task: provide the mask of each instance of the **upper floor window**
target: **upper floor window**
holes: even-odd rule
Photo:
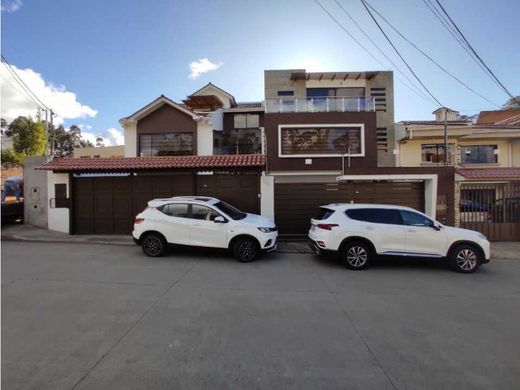
[[[421,161],[424,163],[443,163],[446,161],[445,144],[421,144]],[[453,145],[449,143],[448,148],[448,162],[450,165],[453,161]]]
[[[259,126],[259,115],[257,114],[235,114],[234,117],[234,129],[253,128],[258,128]]]
[[[141,134],[139,141],[139,156],[143,157],[152,156],[172,156],[193,155],[193,133],[164,133],[162,134]]]
[[[309,156],[315,155],[320,156],[338,156],[344,154],[356,155],[360,156],[364,155],[363,132],[362,127],[356,126],[348,126],[341,125],[336,127],[306,126],[301,125],[299,126],[280,126],[280,156],[285,156],[292,157],[300,155]]]
[[[241,129],[239,130],[214,131],[214,154],[218,155],[239,154],[258,154],[262,152],[261,129]]]
[[[497,145],[475,145],[471,146],[461,146],[461,164],[483,164],[496,163],[498,162],[497,155],[495,151],[497,150]]]
[[[338,97],[352,98],[357,97],[365,97],[365,88],[361,87],[346,87],[342,88],[307,88],[307,97],[311,98]]]
[[[294,96],[294,91],[284,90],[282,91],[278,91],[277,94],[279,96]]]

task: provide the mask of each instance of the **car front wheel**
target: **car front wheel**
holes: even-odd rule
[[[258,245],[253,239],[243,238],[236,241],[233,246],[233,253],[236,258],[241,262],[250,262],[254,260],[258,256],[259,252]]]
[[[361,270],[366,268],[369,266],[372,256],[372,251],[370,247],[366,244],[362,242],[349,242],[343,246],[340,254],[342,262],[349,268],[355,270]]]
[[[482,262],[482,256],[480,252],[474,246],[467,244],[464,244],[454,247],[450,253],[448,258],[451,268],[458,272],[465,273],[472,273],[476,271],[480,266]]]
[[[158,257],[162,256],[166,253],[167,247],[167,243],[163,236],[157,233],[149,233],[142,239],[142,249],[144,253],[148,256],[153,257]]]

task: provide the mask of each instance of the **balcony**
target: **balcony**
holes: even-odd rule
[[[282,113],[305,112],[370,112],[375,111],[375,102],[374,97],[309,97],[307,98],[288,98],[266,99],[265,104],[266,113]]]

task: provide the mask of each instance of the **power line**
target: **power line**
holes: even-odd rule
[[[386,54],[377,44],[365,31],[347,11],[337,0],[334,0],[335,2],[343,11],[356,26],[372,44],[376,48],[394,67],[398,72],[402,74],[419,93],[424,94],[413,82],[405,73],[401,71],[401,70]],[[425,96],[427,95],[422,95]]]
[[[518,100],[505,86],[497,77],[493,72],[478,54],[472,46],[468,41],[457,25],[452,19],[442,5],[439,0],[435,0],[443,12],[457,31],[461,38],[463,39],[467,46],[478,60],[485,68],[489,73],[489,74],[511,99]]]
[[[13,88],[17,89],[20,91],[30,100],[39,108],[43,108],[29,93],[27,90],[23,88],[23,85],[19,83],[17,79],[12,72],[5,62],[2,61],[8,72],[13,78],[16,82],[17,83],[16,88],[14,87],[16,86],[12,84],[6,79],[5,79]]]
[[[368,54],[377,62],[384,67],[386,66],[375,56],[362,44],[335,18],[318,0],[314,0],[332,20],[352,39]],[[420,97],[426,100],[432,101],[427,96],[422,94],[419,90],[415,90],[401,80],[405,86],[411,90],[415,93]]]
[[[365,0],[360,0],[363,5],[381,32],[392,47],[401,59],[412,74],[423,87],[428,94],[442,107],[443,106],[440,102],[430,91],[424,84],[411,67],[406,61],[398,50],[384,31],[378,22],[375,18],[370,10],[365,3]]]
[[[488,102],[496,106],[500,106],[492,101],[469,86],[464,82],[451,73],[436,61],[424,51],[411,41],[405,36],[395,27],[369,3],[365,0],[366,4],[385,22],[402,38],[429,60],[445,73],[458,82],[470,91],[477,95]]]
[[[45,105],[27,85],[14,69],[12,66],[5,58],[2,53],[1,57],[2,61],[6,65],[17,82],[33,96],[35,100],[37,100],[41,106],[50,111],[51,109]]]

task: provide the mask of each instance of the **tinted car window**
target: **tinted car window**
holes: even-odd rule
[[[328,208],[321,207],[319,210],[318,214],[314,217],[314,219],[319,220],[324,220],[330,217],[334,212],[334,210],[326,209]]]
[[[194,219],[210,221],[214,221],[214,220],[219,214],[214,210],[208,207],[199,205],[192,205],[192,218]]]
[[[350,209],[345,212],[348,217],[352,219],[362,221],[374,223],[402,225],[402,220],[398,210],[393,209],[371,208],[366,208],[364,209]]]
[[[184,218],[188,218],[188,204],[179,204],[173,203],[171,204],[167,204],[163,206],[158,210],[162,211],[165,214],[174,217]]]
[[[401,210],[400,212],[404,223],[405,225],[420,226],[431,226],[432,224],[431,220],[427,218],[420,214],[413,212],[405,210]]]

